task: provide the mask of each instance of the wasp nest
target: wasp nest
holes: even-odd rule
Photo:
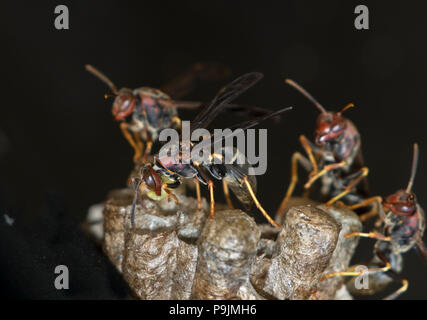
[[[361,230],[361,224],[356,214],[346,209],[330,208],[298,197],[292,200],[278,222],[283,226],[280,232],[268,225],[257,225],[253,219],[241,210],[229,210],[220,205],[216,206],[215,218],[211,221],[207,219],[208,203],[203,199],[202,210],[197,210],[197,200],[178,192],[179,206],[167,199],[155,202],[143,197],[135,209],[135,223],[133,228],[130,221],[133,193],[130,188],[111,192],[104,208],[104,231],[103,248],[111,261],[123,275],[137,298],[142,299],[313,299],[352,299],[342,285],[340,277],[320,281],[323,274],[347,269],[358,240],[357,236],[346,240],[343,236],[349,232]]]

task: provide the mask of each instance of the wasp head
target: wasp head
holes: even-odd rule
[[[406,189],[402,189],[387,197],[383,202],[383,206],[395,214],[399,216],[407,217],[412,215],[416,213],[417,209],[417,203],[416,199],[415,194],[411,191],[415,177],[417,168],[419,151],[418,153],[418,144],[415,143],[414,146],[412,166],[411,173],[408,185]]]
[[[347,120],[337,113],[326,112],[328,113],[322,113],[318,116],[317,121],[317,125],[315,133],[315,141],[317,145],[322,146],[328,143],[338,142],[343,136],[343,134],[347,126]]]
[[[162,190],[162,180],[160,175],[156,170],[155,171],[151,165],[147,165],[142,168],[142,173],[141,177],[143,182],[145,186],[148,190],[148,194],[152,194],[158,197],[161,196]]]
[[[402,189],[388,196],[383,202],[383,206],[395,214],[399,216],[406,217],[411,216],[416,213],[417,208],[417,204],[415,194],[411,192],[407,192],[406,190]]]
[[[301,93],[309,100],[319,109],[321,113],[317,119],[317,125],[315,133],[315,141],[317,145],[322,146],[328,143],[340,142],[340,140],[343,136],[343,134],[347,127],[347,121],[343,116],[342,118],[342,113],[349,108],[355,106],[351,103],[346,106],[340,111],[335,113],[326,111],[326,109],[309,93],[302,87],[291,79],[284,80],[290,85],[296,89]]]
[[[131,89],[125,88],[118,90],[114,83],[104,74],[100,71],[94,67],[90,65],[86,65],[86,70],[93,74],[96,77],[106,84],[111,90],[113,94],[105,94],[104,97],[107,98],[111,97],[115,97],[113,105],[112,112],[117,122],[118,121],[122,121],[132,113],[135,107],[136,103],[136,99]]]
[[[121,88],[118,92],[113,103],[112,113],[116,121],[123,121],[127,116],[131,115],[136,105],[136,99],[131,90],[127,88]]]

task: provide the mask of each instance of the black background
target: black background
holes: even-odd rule
[[[406,186],[409,175],[413,142],[420,143],[420,164],[414,189],[421,205],[425,205],[427,144],[425,136],[427,50],[425,41],[427,5],[426,1],[366,3],[370,11],[370,30],[359,31],[354,28],[354,9],[358,2],[346,1],[298,1],[275,2],[221,1],[139,1],[91,2],[83,1],[3,2],[1,11],[2,67],[2,91],[0,121],[0,215],[7,214],[16,220],[11,228],[0,219],[0,294],[9,298],[127,298],[126,287],[98,249],[78,228],[91,205],[102,201],[109,190],[123,186],[132,166],[132,152],[111,115],[111,102],[102,99],[107,87],[84,70],[84,64],[90,63],[100,68],[120,87],[159,86],[196,61],[220,61],[231,67],[234,77],[249,71],[259,71],[265,74],[264,80],[237,101],[272,108],[293,105],[296,109],[284,117],[280,125],[264,124],[269,130],[267,174],[259,178],[259,197],[268,211],[274,213],[289,182],[290,158],[293,152],[300,149],[297,138],[301,133],[311,137],[318,111],[298,93],[284,84],[283,79],[288,76],[301,83],[328,109],[338,110],[351,101],[357,106],[345,113],[361,131],[365,161],[370,169],[369,177],[372,194],[386,195]],[[404,276],[409,279],[409,289],[401,298],[426,298],[427,268],[414,251],[405,255]],[[71,271],[71,289],[65,292],[53,289],[54,266],[65,263]],[[60,4],[68,5],[70,13],[70,30],[55,30],[54,25],[54,7]],[[209,100],[225,82],[203,85],[186,99]],[[372,240],[362,239],[359,250],[361,258],[370,256]],[[181,112],[182,119],[192,119],[194,112]]]

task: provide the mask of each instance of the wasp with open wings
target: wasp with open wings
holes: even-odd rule
[[[244,156],[234,149],[223,148],[221,153],[212,153],[210,159],[221,159],[233,152],[231,163],[217,163],[220,161],[213,161],[200,163],[192,159],[182,159],[182,153],[175,153],[175,157],[156,154],[152,163],[147,163],[143,166],[139,175],[133,178],[135,189],[135,195],[132,212],[132,222],[138,193],[145,189],[148,197],[154,200],[158,200],[168,197],[178,201],[172,190],[179,186],[184,179],[195,179],[197,188],[198,204],[201,209],[200,182],[209,187],[210,203],[210,220],[214,217],[215,208],[214,193],[214,179],[226,181],[237,198],[245,205],[255,204],[268,221],[279,229],[280,227],[268,214],[261,205],[256,196],[256,177],[248,174],[249,165],[237,160]],[[261,73],[253,72],[241,76],[220,90],[211,102],[203,108],[191,123],[191,131],[201,128],[207,128],[224,107],[264,77]],[[288,107],[254,120],[247,121],[240,125],[234,126],[244,130],[252,127],[262,121],[280,114],[292,108]],[[212,144],[220,142],[214,140]]]

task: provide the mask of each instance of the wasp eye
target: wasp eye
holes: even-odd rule
[[[119,121],[123,120],[127,117],[132,114],[134,107],[135,109],[136,102],[134,97],[130,91],[130,93],[125,90],[124,89],[125,92],[119,94],[116,98],[113,105],[113,109],[112,112],[118,122]]]
[[[143,173],[142,177],[146,186],[149,190],[154,191],[159,196],[161,192],[161,188],[162,184],[161,179],[159,175],[154,169],[150,167],[147,167],[143,169]]]
[[[341,129],[341,127],[338,123],[336,126],[335,124],[332,128],[332,132],[334,132],[335,133],[340,131]]]
[[[408,198],[410,201],[413,201],[415,198],[414,194],[410,194]]]
[[[152,175],[148,172],[146,173],[144,173],[144,177],[143,178],[146,185],[150,190],[155,190],[156,188],[156,184],[155,180]]]
[[[119,104],[120,102],[120,107],[121,111],[124,111],[128,109],[131,103],[131,97],[128,95],[123,95],[119,97],[121,98],[120,99]]]

